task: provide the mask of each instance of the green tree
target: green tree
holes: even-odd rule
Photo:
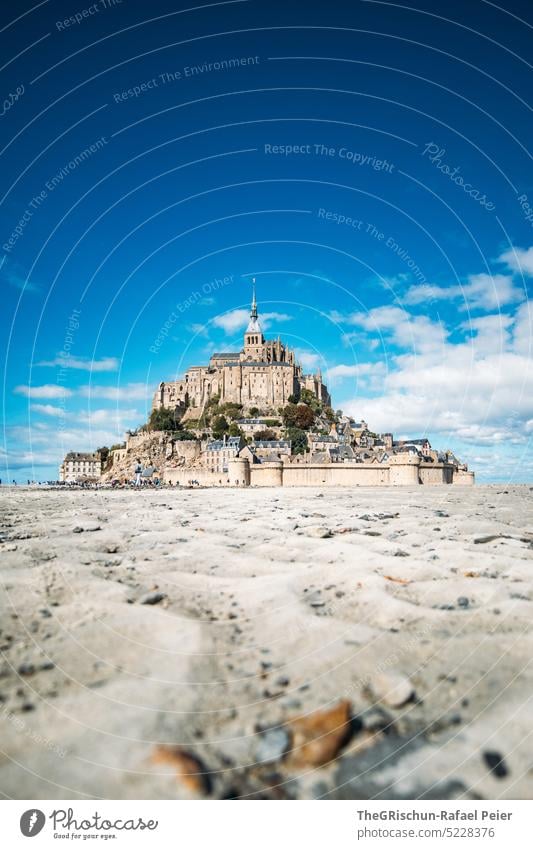
[[[103,465],[105,465],[107,461],[110,451],[110,449],[106,446],[104,446],[96,449],[98,454],[99,452],[102,464]]]
[[[291,402],[287,404],[285,408],[283,408],[282,412],[282,416],[283,422],[286,427],[295,426],[297,409],[297,405]]]
[[[291,441],[291,450],[292,454],[305,454],[308,449],[307,437],[305,431],[297,427],[287,427],[285,434],[286,438]]]
[[[258,416],[260,412],[259,408],[254,406],[255,407],[251,407],[249,411],[249,416],[253,418],[257,417]]]
[[[228,402],[218,406],[218,413],[226,417],[231,420],[234,420],[240,417],[242,413],[242,405],[234,402]]]
[[[162,407],[151,412],[148,424],[148,430],[177,431],[181,429],[180,421],[182,413],[168,408]]]
[[[173,439],[178,441],[189,440],[196,440],[196,436],[193,432],[186,430],[180,430],[173,433]]]
[[[275,432],[269,428],[265,428],[254,433],[254,440],[259,441],[265,440],[269,441],[277,439]]]
[[[228,421],[225,417],[221,415],[217,415],[214,419],[212,423],[212,427],[213,435],[217,440],[223,437],[223,435],[227,433],[229,429]]]
[[[302,389],[300,396],[300,401],[308,405],[312,409],[314,413],[318,413],[321,409],[321,405],[314,393],[306,389]]]
[[[237,422],[231,422],[229,425],[228,432],[229,436],[236,437],[240,437],[244,436],[242,431],[236,423]]]

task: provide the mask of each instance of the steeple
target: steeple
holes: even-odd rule
[[[251,307],[250,318],[246,332],[246,334],[253,333],[261,335],[261,344],[263,340],[262,335],[262,330],[258,320],[258,314],[256,298],[256,291],[255,278],[252,278],[252,282],[253,290]]]
[[[251,310],[250,319],[253,320],[257,320],[257,313],[256,290],[256,283],[255,278],[252,278],[253,295],[252,298]]]

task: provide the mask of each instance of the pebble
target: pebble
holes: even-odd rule
[[[314,527],[305,528],[305,534],[310,537],[317,538],[331,538],[333,535],[332,531],[328,528],[320,526]]]
[[[305,768],[309,766],[320,766],[334,759],[341,749],[348,741],[352,733],[351,716],[351,703],[345,699],[336,704],[333,708],[322,710],[296,718],[288,723],[292,734],[292,749],[288,758],[288,765],[297,768]]]
[[[166,598],[166,594],[161,592],[152,592],[146,594],[139,599],[139,604],[148,605],[153,605],[157,604]]]
[[[485,751],[483,754],[483,758],[486,764],[494,775],[498,778],[503,778],[507,776],[509,772],[502,755],[498,752],[494,751]]]
[[[26,676],[34,674],[35,670],[35,665],[31,663],[21,663],[17,669],[18,675]]]
[[[255,758],[258,763],[267,763],[279,760],[285,756],[290,747],[290,738],[288,732],[282,728],[274,728],[263,732],[260,736],[258,744],[255,750]]]
[[[375,696],[381,701],[389,706],[398,708],[402,706],[412,699],[415,693],[413,686],[407,677],[399,673],[379,673],[371,679],[370,687]]]
[[[457,598],[457,603],[459,607],[464,608],[468,608],[470,604],[469,600],[466,596],[462,596]]]
[[[180,783],[184,785],[187,790],[197,795],[209,794],[211,787],[211,782],[209,773],[201,760],[196,755],[177,746],[160,745],[156,747],[152,757],[153,762],[170,765],[175,769],[176,777]]]

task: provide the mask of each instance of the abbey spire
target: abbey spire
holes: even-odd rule
[[[250,318],[246,331],[245,338],[245,344],[247,344],[247,338],[249,334],[255,334],[258,338],[254,340],[252,344],[262,344],[263,340],[262,329],[259,323],[256,296],[256,289],[255,278],[252,278],[252,284],[253,288]]]

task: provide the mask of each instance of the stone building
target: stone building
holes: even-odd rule
[[[227,471],[228,465],[228,461],[236,458],[243,445],[242,437],[230,437],[217,440],[213,440],[207,443],[206,449],[203,456],[204,466],[209,472],[220,473]]]
[[[160,383],[153,398],[153,409],[166,408],[187,410],[186,418],[197,418],[210,399],[217,396],[221,403],[233,402],[242,405],[245,412],[254,407],[277,410],[280,406],[286,405],[290,396],[297,395],[304,389],[309,390],[323,405],[330,405],[331,399],[319,370],[314,374],[304,374],[301,365],[297,363],[295,353],[278,339],[274,340],[265,339],[260,325],[254,288],[249,322],[244,335],[244,345],[242,351],[213,353],[207,366],[192,366],[180,379]]]
[[[102,466],[101,457],[99,452],[88,453],[84,452],[68,452],[59,468],[59,480],[65,482],[74,482],[86,480],[99,480]]]

